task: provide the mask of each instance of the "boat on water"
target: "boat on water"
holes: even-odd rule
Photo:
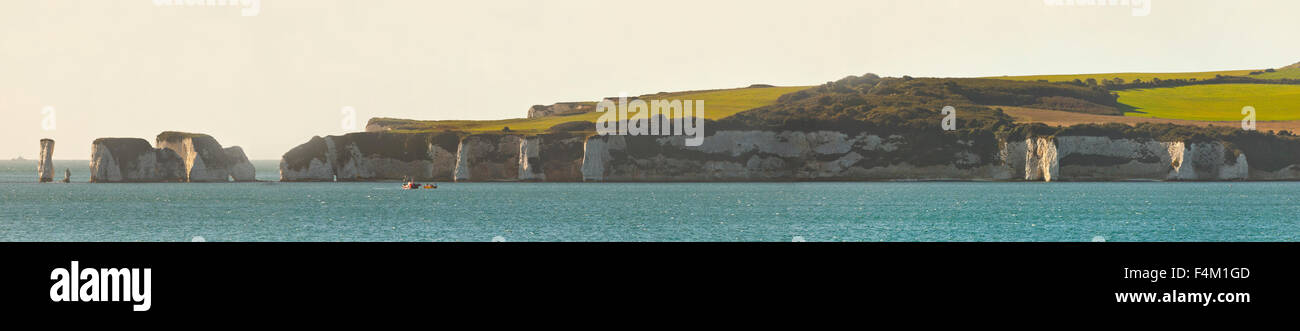
[[[437,189],[437,184],[425,184],[417,183],[412,180],[408,178],[409,179],[404,179],[402,188],[406,190],[429,189]]]

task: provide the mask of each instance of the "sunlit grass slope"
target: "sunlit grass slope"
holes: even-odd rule
[[[672,100],[704,100],[706,119],[721,119],[740,112],[772,104],[782,95],[812,87],[810,86],[797,86],[795,87],[767,87],[685,92],[653,94],[641,96],[642,99],[649,101],[657,99]],[[528,119],[524,118],[480,121],[464,120],[424,121],[389,119],[378,119],[398,124],[395,131],[447,131],[492,132],[501,131],[508,126],[511,131],[526,133],[541,132],[557,124],[576,121],[596,121],[600,113],[588,113]]]
[[[1118,91],[1120,103],[1134,107],[1136,111],[1125,114],[1131,116],[1210,121],[1224,121],[1239,120],[1243,118],[1242,111],[1243,107],[1250,106],[1256,109],[1257,121],[1300,120],[1300,85],[1228,84],[1198,85],[1170,88],[1141,89]]]

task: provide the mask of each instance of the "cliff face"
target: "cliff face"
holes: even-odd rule
[[[459,144],[455,174],[455,181],[491,181],[514,180],[520,179],[521,174],[527,172],[529,177],[535,177],[532,169],[526,165],[527,157],[521,158],[520,151],[536,149],[534,147],[526,148],[522,137],[514,135],[480,134],[466,137]]]
[[[54,140],[48,139],[42,139],[40,142],[40,158],[38,161],[38,182],[43,183],[52,182],[53,180],[54,172],[52,158],[54,150]]]
[[[454,133],[404,133],[372,132],[347,134],[342,136],[317,137],[285,154],[280,167],[282,181],[335,181],[398,180],[408,176],[420,180],[449,180],[453,177],[459,135]]]
[[[544,134],[537,137],[540,148],[536,157],[531,156],[527,158],[531,167],[535,169],[540,168],[542,176],[538,179],[547,181],[566,182],[575,182],[583,180],[582,169],[584,163],[585,145],[587,137],[583,135],[576,135],[564,133],[554,133],[552,134]]]
[[[1009,168],[997,162],[993,148],[982,150],[974,140],[956,139],[940,142],[940,148],[921,150],[911,148],[908,138],[900,135],[850,134],[830,131],[799,132],[791,131],[719,131],[705,139],[703,145],[696,147],[685,146],[685,137],[613,136],[594,136],[587,140],[582,171],[584,180],[602,181],[748,181],[885,180],[1003,180],[1011,178]]]
[[[154,149],[145,139],[131,138],[102,138],[94,141],[90,163],[91,177],[90,181],[96,183],[131,182],[177,182],[185,180],[185,163],[179,155],[170,149]]]
[[[230,175],[235,181],[243,182],[252,181],[256,181],[256,169],[248,159],[242,148],[238,146],[232,146],[223,150],[229,165]]]
[[[1163,142],[1145,139],[1130,139],[1093,136],[1063,136],[1054,138],[1033,138],[1005,143],[1005,155],[1025,155],[1023,161],[1016,159],[1007,162],[1016,171],[1016,177],[1022,177],[1026,180],[1112,181],[1117,180],[1233,180],[1256,179],[1249,176],[1249,168],[1245,154],[1238,153],[1221,142]]]
[[[157,148],[153,148],[147,140],[135,138],[103,138],[94,140],[90,165],[92,182],[228,182],[232,176],[238,181],[255,181],[255,169],[240,147],[223,148],[215,139],[207,135],[175,132],[164,132],[157,137]]]
[[[1300,166],[1271,158],[1265,166],[1252,167],[1246,152],[1241,142],[1207,141],[1162,141],[1087,135],[1001,139],[990,136],[911,135],[862,132],[810,131],[721,130],[711,133],[700,147],[685,147],[685,136],[586,136],[556,133],[531,136],[500,134],[464,135],[451,150],[451,134],[435,147],[429,134],[409,134],[405,137],[385,137],[391,133],[361,133],[338,137],[316,138],[286,154],[282,164],[282,181],[329,180],[340,174],[339,180],[398,179],[403,175],[428,174],[431,179],[468,181],[711,181],[995,180],[1054,181],[1176,180],[1300,180]],[[447,155],[455,154],[454,163]]]
[[[225,149],[212,137],[207,135],[175,132],[165,132],[157,136],[156,143],[158,147],[172,150],[184,160],[186,180],[190,182],[225,182],[230,180],[232,162],[228,161]]]

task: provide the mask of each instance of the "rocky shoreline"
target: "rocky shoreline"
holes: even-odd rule
[[[1159,141],[1154,139],[1080,135],[1032,137],[960,138],[938,135],[850,133],[834,131],[721,130],[709,133],[701,147],[685,147],[684,137],[654,136],[605,136],[561,133],[532,135],[497,133],[473,134],[455,132],[419,133],[368,132],[315,138],[285,154],[280,166],[281,182],[397,180],[407,175],[422,181],[655,182],[774,181],[1214,181],[1300,180],[1300,165],[1252,163],[1246,149],[1265,150],[1273,147],[1243,146],[1227,141]],[[916,148],[920,140],[933,147]]]

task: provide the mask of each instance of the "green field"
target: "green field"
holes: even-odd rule
[[[668,93],[642,96],[646,101],[658,99],[696,100],[704,100],[706,119],[720,119],[747,110],[772,104],[782,95],[812,87],[810,86],[790,87],[746,88],[692,92]],[[541,132],[557,124],[575,121],[586,121],[595,122],[600,113],[588,113],[527,119],[526,118],[478,121],[463,120],[429,121],[411,121],[410,129],[397,131],[420,131],[435,130],[440,131],[453,130],[475,132],[501,131],[504,127],[508,127],[513,131],[525,133],[534,133]]]
[[[1161,80],[1182,79],[1196,79],[1201,80],[1214,78],[1218,75],[1229,76],[1249,76],[1249,72],[1264,70],[1260,69],[1258,70],[1244,70],[1201,72],[1173,73],[1112,73],[1090,74],[1050,75],[1014,76],[987,77],[985,78],[1027,81],[1031,81],[1046,80],[1050,82],[1067,82],[1076,79],[1084,81],[1090,78],[1098,80],[1111,80],[1115,78],[1120,78],[1127,82],[1131,82],[1138,78],[1144,81],[1150,81],[1155,78],[1160,78]],[[1260,78],[1265,78],[1260,76],[1250,76]]]
[[[1251,106],[1256,109],[1257,121],[1300,120],[1300,85],[1226,84],[1198,85],[1170,88],[1142,89],[1118,91],[1120,103],[1133,107],[1135,112],[1126,113],[1127,116],[1133,116],[1193,120],[1218,121],[1229,121],[1242,120],[1242,107]]]

